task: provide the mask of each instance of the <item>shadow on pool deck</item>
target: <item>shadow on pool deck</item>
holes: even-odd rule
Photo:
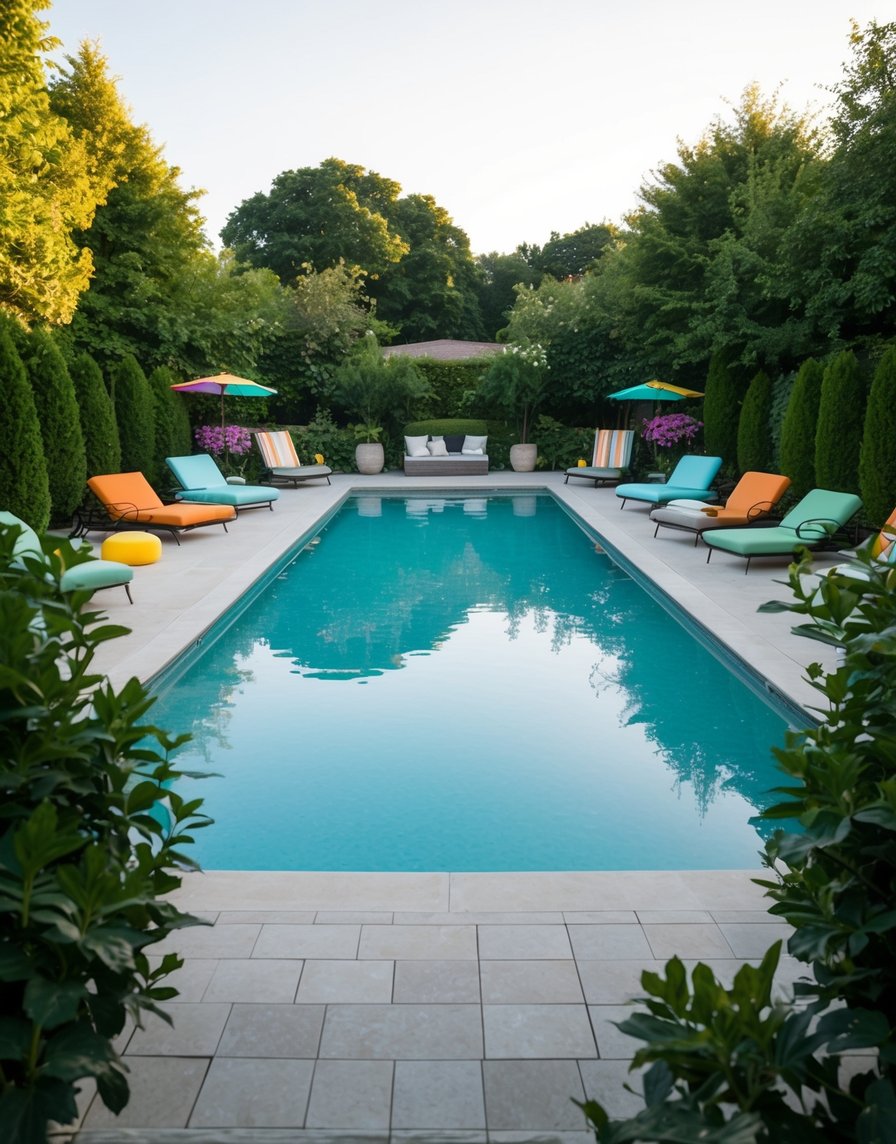
[[[154,1021],[120,1039],[131,1073],[132,1101],[118,1119],[85,1092],[79,1144],[305,1142],[548,1142],[580,1144],[593,1140],[571,1098],[598,1096],[615,1116],[627,1114],[636,1099],[622,1089],[634,1044],[614,1029],[646,968],[659,968],[670,955],[707,961],[727,980],[746,960],[755,960],[788,929],[766,913],[763,896],[751,880],[761,867],[751,871],[484,874],[254,873],[227,870],[187,876],[176,900],[215,924],[182,932],[165,943],[187,959],[176,976],[175,1029]],[[181,548],[165,540],[160,563],[136,570],[133,608],[111,591],[98,600],[113,619],[133,627],[132,634],[101,649],[97,664],[117,685],[133,674],[148,679],[202,635],[219,615],[281,555],[350,492],[548,488],[617,552],[795,705],[812,706],[815,694],[802,679],[804,665],[827,651],[791,635],[789,615],[756,615],[762,601],[787,597],[784,562],[758,562],[745,577],[742,561],[718,558],[709,566],[689,535],[670,532],[655,539],[645,506],[620,507],[612,490],[565,486],[561,474],[498,474],[485,478],[335,477],[332,485],[285,490],[274,510],[242,513],[227,536],[212,529],[185,535]],[[784,987],[802,968],[786,957],[779,973]]]

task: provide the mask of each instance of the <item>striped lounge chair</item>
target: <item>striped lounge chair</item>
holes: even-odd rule
[[[627,429],[621,430],[598,429],[595,434],[594,451],[591,465],[573,467],[566,469],[565,484],[571,476],[594,480],[595,487],[602,483],[618,482],[629,467],[634,439],[634,430]]]
[[[301,465],[290,434],[287,430],[269,432],[256,432],[255,437],[262,455],[265,469],[261,479],[271,483],[278,481],[291,482],[296,488],[300,482],[325,477],[329,485],[332,471],[327,465]]]

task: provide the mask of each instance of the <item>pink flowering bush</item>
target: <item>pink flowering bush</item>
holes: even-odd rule
[[[194,438],[200,448],[216,457],[222,471],[227,476],[242,476],[244,471],[248,454],[252,446],[252,437],[247,429],[236,425],[201,425],[194,430]],[[239,457],[243,457],[243,461],[235,461]]]
[[[668,473],[687,446],[693,442],[703,427],[703,423],[685,414],[674,413],[657,416],[649,420],[643,419],[643,440],[652,442],[654,446],[656,466],[660,471]]]

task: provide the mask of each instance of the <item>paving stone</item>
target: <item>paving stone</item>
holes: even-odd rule
[[[164,985],[178,989],[178,995],[174,1000],[180,1003],[201,1001],[211,977],[219,963],[216,959],[186,958],[182,966],[165,977]],[[148,960],[152,968],[157,968],[161,961],[161,957],[150,956]]]
[[[725,938],[721,929],[713,923],[703,924],[658,924],[644,925],[644,931],[654,957],[663,961],[675,956],[693,958],[722,958],[735,955],[733,949]]]
[[[481,960],[500,960],[569,959],[572,953],[565,925],[481,925],[479,929],[479,955]]]
[[[116,1134],[122,1129],[181,1128],[185,1127],[209,1065],[209,1059],[168,1056],[160,1057],[132,1058],[128,1059],[130,1096],[127,1106],[116,1116],[107,1109],[99,1099],[94,1099],[84,1119],[84,1129],[113,1129]]]
[[[481,1059],[483,1054],[480,1006],[451,1004],[429,1005],[330,1005],[327,1010],[320,1051],[320,1058],[362,1059]]]
[[[569,960],[551,961],[545,960],[530,961],[483,961],[480,966],[482,997],[483,1002],[488,1004],[541,1003],[581,1003],[584,999],[575,961]]]
[[[475,960],[477,956],[476,931],[474,926],[408,926],[402,925],[382,926],[377,925],[362,927],[358,957],[362,959],[419,960]]]
[[[219,962],[206,990],[203,1000],[207,1002],[272,1002],[291,1003],[295,998],[303,963],[299,960],[269,959],[230,959]]]
[[[392,1095],[393,1062],[382,1060],[319,1060],[316,1065],[313,1078],[306,1122],[309,1127],[338,1129],[355,1128],[368,1130],[389,1127]]]
[[[422,961],[396,961],[395,966],[395,978],[393,998],[394,1003],[478,1003],[480,999],[480,965],[475,961]]]
[[[153,956],[173,952],[187,958],[245,958],[250,956],[261,931],[260,924],[244,924],[223,925],[190,927],[176,930],[165,938],[152,946]]]
[[[314,960],[305,962],[296,999],[300,1003],[387,1003],[392,1000],[393,986],[393,961]]]
[[[360,925],[263,925],[252,956],[256,958],[288,958],[311,959],[344,958],[354,959],[357,955]]]
[[[630,1059],[643,1042],[636,1038],[629,1037],[618,1030],[615,1023],[623,1020],[632,1013],[632,1007],[624,1005],[589,1006],[599,1057],[604,1060],[611,1059]]]
[[[587,1099],[596,1099],[601,1103],[611,1118],[627,1118],[636,1115],[644,1106],[641,1084],[642,1070],[629,1071],[630,1060],[601,1059],[597,1060],[581,1060],[579,1064]],[[629,1086],[634,1092],[626,1091],[625,1085]]]
[[[212,1062],[189,1122],[190,1127],[301,1127],[304,1121],[314,1063],[309,1060],[294,1060],[217,1058]]]
[[[151,1013],[143,1017],[144,1028],[135,1030],[126,1050],[126,1056],[212,1056],[215,1052],[230,1011],[230,1005],[225,1003],[179,1003],[166,1005],[166,1011],[172,1016],[173,1026]]]
[[[485,1033],[486,1058],[585,1058],[597,1055],[594,1038],[585,1006],[560,1004],[534,1005],[483,1005],[483,1021]]]
[[[441,1129],[447,1126],[458,1129],[486,1128],[481,1064],[477,1061],[414,1061],[400,1060],[395,1062],[395,1076],[392,1119],[393,1128]]]
[[[582,1130],[584,1119],[581,1111],[572,1101],[585,1098],[578,1066],[574,1060],[485,1060],[483,1064],[483,1073],[487,1124],[490,1136],[494,1131],[513,1130],[531,1132],[549,1130]]]
[[[752,923],[727,923],[720,923],[719,927],[735,957],[748,958],[761,958],[775,941],[782,940],[785,951],[787,942],[793,933],[793,928],[786,924]]]
[[[285,1059],[316,1058],[319,1046],[325,1010],[323,1005],[302,1005],[234,1004],[225,1026],[218,1050],[218,1057],[264,1057]]]
[[[569,925],[569,934],[575,959],[620,959],[627,960],[644,958],[651,959],[653,955],[642,928],[638,925]]]
[[[663,972],[664,962],[649,960],[591,960],[581,959],[576,962],[586,1001],[591,1004],[614,1004],[623,1003],[645,993],[641,984],[641,976],[644,971]]]

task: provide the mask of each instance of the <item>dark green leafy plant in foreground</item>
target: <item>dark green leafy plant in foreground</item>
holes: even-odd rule
[[[763,611],[789,611],[806,618],[794,631],[842,649],[840,666],[830,674],[814,663],[807,675],[824,700],[818,727],[788,734],[785,748],[774,751],[789,781],[778,790],[782,800],[762,814],[765,819],[799,819],[803,833],[777,832],[767,844],[763,861],[773,876],[759,882],[773,901],[770,912],[796,927],[787,949],[813,971],[796,986],[797,1002],[773,1000],[772,983],[781,943],[769,949],[758,968],[742,967],[730,989],[723,988],[705,965],[698,965],[689,980],[678,958],[667,963],[665,975],[643,974],[646,1012],[635,1012],[618,1027],[645,1042],[634,1057],[633,1067],[648,1066],[643,1082],[645,1107],[636,1117],[613,1123],[597,1100],[582,1106],[600,1144],[703,1141],[724,1144],[839,1142],[891,1144],[896,1138],[896,1041],[892,1027],[896,1006],[896,568],[862,555],[847,573],[810,578],[807,563],[791,566],[790,581],[796,602],[765,604]]]
[[[49,1122],[67,1123],[76,1116],[77,1081],[92,1076],[106,1107],[119,1112],[129,1098],[125,1068],[111,1044],[130,1017],[149,1011],[168,1019],[158,1006],[177,992],[161,982],[182,960],[169,953],[151,968],[146,951],[174,930],[197,922],[162,898],[180,884],[179,869],[195,866],[183,848],[192,840],[189,831],[208,822],[199,812],[200,800],[186,801],[167,788],[179,774],[166,758],[179,742],[143,721],[153,701],[135,678],[117,692],[91,668],[97,647],[128,630],[103,624],[101,614],[86,610],[87,593],[63,595],[57,585],[61,562],[78,559],[68,541],[46,540],[46,561],[32,556],[15,565],[11,559],[17,528],[0,527],[0,980],[0,1136],[5,1144],[44,1144]]]

